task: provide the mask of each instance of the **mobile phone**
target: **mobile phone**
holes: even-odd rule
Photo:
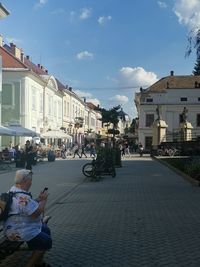
[[[45,187],[43,191],[43,193],[48,190],[48,187]]]

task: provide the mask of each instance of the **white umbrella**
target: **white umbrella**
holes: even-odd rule
[[[72,137],[64,132],[57,130],[52,130],[50,131],[49,131],[41,135],[43,136],[40,137],[47,138],[62,139],[72,139]]]
[[[9,124],[9,126],[7,128],[12,131],[16,133],[14,134],[12,135],[14,136],[22,136],[31,137],[38,136],[38,134],[34,131],[24,127],[18,124],[11,123],[13,124]]]
[[[5,135],[10,136],[14,136],[16,132],[13,130],[11,130],[3,126],[0,126],[0,136]]]

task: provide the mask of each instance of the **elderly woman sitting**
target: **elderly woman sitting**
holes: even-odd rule
[[[30,193],[28,193],[32,183],[32,172],[29,170],[23,169],[17,171],[15,177],[15,185],[11,187],[10,191],[15,192],[8,219],[4,222],[4,230],[5,234],[9,240],[14,241],[26,241],[29,247],[33,252],[26,266],[26,267],[39,266],[43,266],[50,267],[50,265],[43,262],[42,259],[44,255],[45,251],[51,249],[52,245],[52,241],[51,237],[50,230],[47,225],[42,222],[42,219],[48,195],[47,190],[40,193],[37,200],[33,199]]]

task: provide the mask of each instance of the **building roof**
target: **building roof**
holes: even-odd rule
[[[28,68],[22,61],[17,58],[6,49],[2,47],[0,47],[0,54],[2,57],[2,67],[5,68],[9,68],[28,69]]]
[[[44,67],[39,64],[37,65],[32,62],[29,57],[25,57],[24,59],[24,63],[34,72],[39,75],[45,75],[49,72],[48,71],[44,69]]]
[[[25,69],[30,70],[38,76],[43,78],[48,75],[48,72],[42,65],[38,64],[37,65],[35,64],[31,61],[29,56],[24,57],[22,52],[20,49],[21,56],[23,59],[23,61],[21,60],[13,54],[11,47],[9,45],[5,44],[2,48],[2,46],[0,46],[0,54],[2,57],[2,66],[3,68],[14,69]],[[57,78],[56,80],[58,88],[59,91],[63,91],[63,90],[65,87]]]
[[[189,75],[187,76],[177,76],[171,75],[161,79],[152,85],[148,88],[147,89],[148,92],[163,92],[167,89],[187,89],[200,88],[200,76]]]

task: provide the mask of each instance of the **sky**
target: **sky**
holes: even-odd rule
[[[63,84],[71,87],[81,98],[86,97],[86,102],[91,102],[105,109],[109,109],[119,104],[131,118],[135,118],[137,114],[134,102],[135,92],[139,92],[140,87],[146,88],[162,78],[170,75],[170,71],[174,71],[174,75],[191,75],[196,61],[196,54],[194,48],[190,57],[185,57],[186,50],[188,45],[188,37],[193,29],[200,28],[200,0],[81,0],[1,0],[2,4],[10,11],[10,15],[0,21],[0,33],[3,37],[6,44],[12,42],[23,49],[25,55],[29,55],[33,63],[43,65],[49,73],[59,79]]]

